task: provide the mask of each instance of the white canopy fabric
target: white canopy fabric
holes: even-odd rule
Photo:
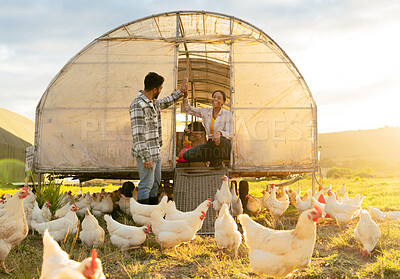
[[[263,32],[250,24],[231,16],[201,11],[180,11],[155,15],[125,24],[96,39],[71,59],[51,82],[37,106],[34,167],[37,172],[126,172],[134,170],[137,162],[129,154],[132,141],[129,114],[129,105],[143,86],[144,76],[153,70],[166,78],[160,98],[164,97],[180,87],[183,78],[188,75],[190,82],[190,96],[194,105],[207,107],[211,102],[211,93],[217,89],[225,91],[228,96],[225,108],[232,111],[234,118],[235,135],[232,142],[233,146],[231,169],[236,171],[264,173],[273,171],[294,172],[302,171],[307,172],[315,170],[317,163],[317,128],[316,105],[308,88],[297,68],[281,48]],[[163,111],[162,116],[163,135],[162,170],[173,170],[175,166],[175,149],[176,113],[180,112],[179,104]]]

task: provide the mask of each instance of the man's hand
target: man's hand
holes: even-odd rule
[[[147,168],[152,169],[153,168],[153,164],[151,160],[149,161],[144,163],[144,168]]]
[[[220,140],[221,132],[218,132],[214,133],[213,138],[214,143],[215,141],[216,146],[219,146],[220,142]]]
[[[188,94],[188,79],[186,76],[183,80],[182,85],[180,90],[183,94],[183,97],[186,98],[187,98]]]

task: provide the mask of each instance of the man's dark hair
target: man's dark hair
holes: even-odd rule
[[[164,82],[164,77],[161,76],[154,72],[151,72],[147,74],[144,81],[145,90],[151,90],[155,88],[159,88]]]
[[[224,102],[226,102],[226,95],[223,91],[219,90],[214,91],[212,94],[212,98],[214,95],[214,94],[218,92],[222,94]]]

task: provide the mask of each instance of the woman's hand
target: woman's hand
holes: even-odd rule
[[[217,131],[219,132],[214,133],[212,141],[213,140],[217,146],[219,146],[220,142],[220,140],[221,132]]]

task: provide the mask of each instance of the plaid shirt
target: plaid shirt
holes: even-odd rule
[[[133,139],[131,151],[133,157],[140,157],[145,163],[151,160],[154,162],[161,159],[160,152],[162,144],[162,136],[161,115],[160,110],[167,108],[180,99],[182,94],[179,90],[162,99],[150,100],[140,92],[138,96],[133,100],[130,106],[130,115],[132,135]]]

